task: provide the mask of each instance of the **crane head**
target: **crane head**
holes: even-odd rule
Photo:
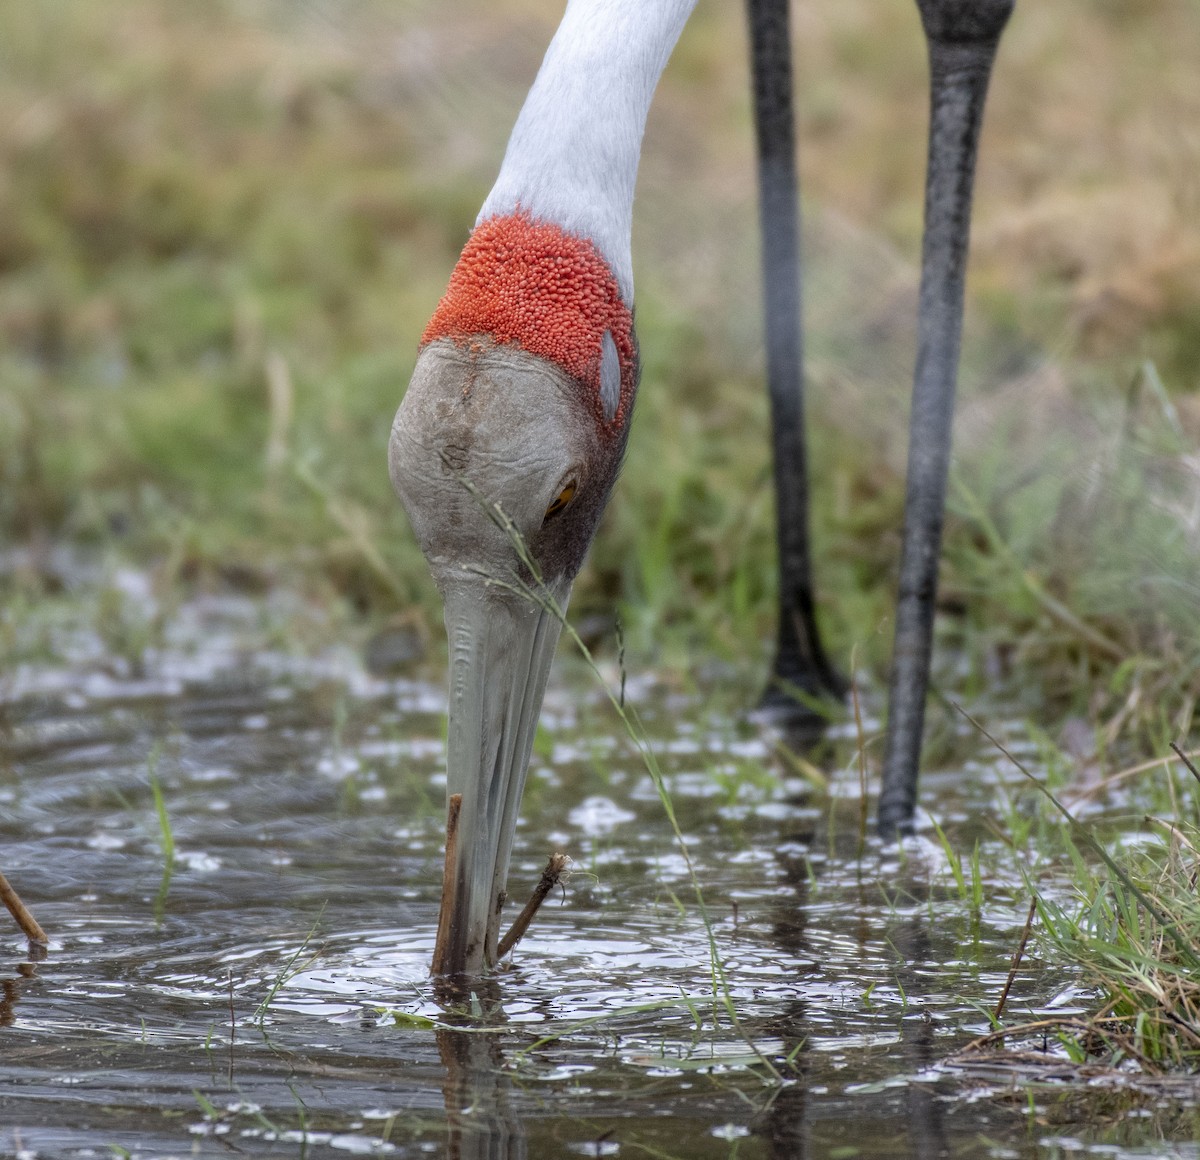
[[[449,647],[448,793],[462,797],[452,858],[448,859],[434,972],[440,975],[477,974],[494,964],[510,854],[526,770],[563,610],[609,497],[623,456],[637,375],[632,320],[601,257],[587,241],[518,216],[484,223],[474,232],[428,329],[409,387],[393,424],[389,453],[390,474],[443,599]]]

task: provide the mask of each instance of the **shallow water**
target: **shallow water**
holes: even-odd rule
[[[440,885],[443,699],[436,683],[369,677],[349,653],[297,658],[262,637],[262,608],[250,601],[197,600],[178,612],[164,641],[132,666],[85,639],[59,649],[67,659],[19,666],[0,685],[0,866],[16,884],[53,939],[47,958],[30,966],[21,937],[5,926],[0,1007],[0,1153],[26,1157],[237,1155],[658,1156],[663,1157],[1197,1155],[1195,1111],[1072,1089],[1028,1091],[954,1068],[947,1057],[987,1026],[1028,906],[1020,879],[992,875],[981,915],[963,904],[932,843],[920,843],[902,860],[857,841],[857,779],[852,767],[837,776],[830,799],[778,775],[762,732],[650,678],[628,687],[658,751],[710,916],[720,978],[688,871],[651,780],[617,730],[595,681],[567,673],[551,690],[534,760],[510,887],[521,900],[551,849],[566,849],[576,862],[568,887],[545,908],[508,969],[470,996],[436,996],[427,977]],[[930,777],[923,796],[966,850],[1009,773],[983,759],[965,776]],[[1008,1009],[1088,1010],[1071,977],[1031,964],[1017,976]],[[150,782],[160,785],[176,851],[169,870]]]

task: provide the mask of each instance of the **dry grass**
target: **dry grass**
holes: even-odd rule
[[[503,5],[433,4],[215,4],[196,10],[143,0],[120,4],[57,0],[6,16],[0,103],[3,110],[0,269],[54,256],[29,216],[27,173],[54,153],[56,187],[37,212],[69,223],[88,257],[110,260],[130,247],[169,251],[223,227],[238,210],[261,211],[261,199],[335,196],[330,207],[379,234],[446,250],[424,254],[422,291],[434,295],[497,165],[504,139],[559,12],[559,0],[517,0]],[[1004,300],[1015,327],[1070,355],[1080,350],[1158,355],[1169,380],[1186,389],[1195,381],[1174,376],[1170,349],[1195,339],[1186,320],[1200,316],[1200,97],[1193,78],[1200,40],[1194,0],[1067,0],[1019,7],[1001,48],[981,159],[973,279],[982,294]],[[735,351],[756,342],[752,182],[741,5],[702,3],[668,69],[649,127],[638,220],[638,267],[647,287],[667,292],[676,311],[733,334]],[[816,202],[914,255],[919,234],[925,109],[923,49],[914,6],[906,0],[798,3],[795,16],[805,190]],[[97,339],[121,321],[97,306],[63,322],[68,333]],[[15,341],[33,341],[38,311],[6,303],[5,330]],[[238,184],[214,222],[204,189],[187,191],[197,177]],[[339,188],[338,173],[353,167],[353,188]]]

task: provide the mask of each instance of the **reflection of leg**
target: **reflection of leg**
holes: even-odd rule
[[[975,159],[990,71],[1001,34],[1013,6],[1013,0],[918,0],[929,49],[932,94],[919,312],[919,338],[911,418],[905,518],[882,791],[879,806],[879,830],[886,837],[912,828],[928,680],[955,387],[958,366]]]
[[[799,218],[795,156],[788,0],[748,0],[757,145],[768,385],[771,407],[779,566],[779,631],[772,683],[764,697],[764,707],[788,716],[812,716],[787,690],[793,686],[809,694],[841,696],[844,685],[828,663],[816,628],[809,548],[807,463],[803,407],[803,361],[800,289]]]
[[[789,1003],[763,1030],[766,1035],[782,1040],[782,1055],[792,1059],[792,1067],[786,1078],[796,1081],[780,1091],[770,1104],[768,1110],[755,1121],[752,1129],[769,1143],[771,1157],[781,1160],[801,1160],[808,1155],[808,1046],[813,1031],[804,999]],[[772,942],[797,959],[802,960],[811,954],[806,932],[811,874],[807,858],[778,853],[777,857],[787,883],[795,892],[795,899],[781,897],[771,925]],[[788,834],[786,840],[808,843],[814,836],[810,833]]]
[[[802,1160],[810,1154],[807,1146],[809,1134],[806,1081],[802,1080],[783,1089],[772,1103],[769,1112],[755,1128],[756,1133],[764,1137],[769,1145],[769,1155],[776,1160]]]
[[[934,1025],[926,1009],[922,975],[916,967],[936,961],[924,917],[916,916],[889,935],[900,959],[897,965],[897,976],[908,999],[909,1008],[901,1023],[901,1041],[906,1070],[911,1077],[927,1070],[935,1058]],[[944,1124],[942,1103],[928,1084],[909,1082],[906,1093],[908,1133],[911,1145],[909,1154],[917,1160],[949,1154]]]
[[[509,1107],[510,1078],[503,1070],[503,1055],[497,1035],[439,1030],[436,1034],[439,1051],[446,1074],[443,1090],[448,1129],[447,1156],[452,1160],[524,1160],[527,1154],[525,1136],[519,1120]]]
[[[908,1132],[911,1143],[911,1155],[918,1159],[950,1155],[943,1117],[943,1103],[929,1084],[910,1082],[907,1089],[907,1110]],[[904,1020],[902,1027],[902,1040],[910,1075],[923,1071],[933,1062],[935,1054],[933,1024],[927,1017],[913,1017]]]

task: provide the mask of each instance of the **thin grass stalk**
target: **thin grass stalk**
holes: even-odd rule
[[[858,688],[857,645],[854,645],[851,656],[851,682],[850,689],[856,730],[857,752],[860,787],[859,824],[857,856],[860,861],[865,851],[868,817],[866,746]]]

